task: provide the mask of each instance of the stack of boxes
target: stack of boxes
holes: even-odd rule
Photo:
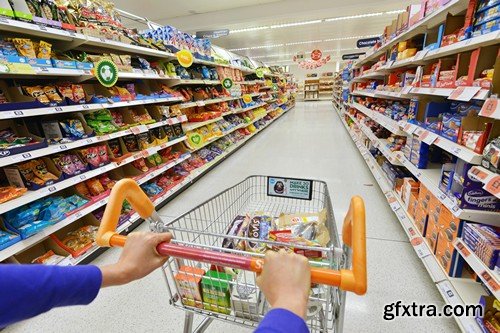
[[[500,234],[498,230],[492,227],[484,225],[465,223],[462,238],[465,243],[481,260],[489,268],[493,270],[498,274],[500,271],[499,253],[500,247]]]

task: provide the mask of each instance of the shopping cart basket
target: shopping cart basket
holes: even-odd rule
[[[102,246],[124,246],[127,236],[117,235],[115,231],[123,200],[127,199],[132,206],[142,217],[150,222],[151,230],[158,232],[171,231],[175,237],[171,242],[158,245],[157,252],[171,256],[163,268],[171,304],[186,311],[184,332],[193,332],[193,314],[199,314],[205,317],[195,331],[203,332],[215,318],[248,327],[256,327],[270,307],[256,285],[255,274],[262,270],[264,251],[250,252],[239,245],[269,249],[287,248],[290,252],[292,244],[280,241],[274,241],[248,234],[252,232],[259,234],[260,230],[253,229],[244,234],[234,232],[246,215],[275,218],[283,214],[302,214],[307,221],[324,215],[324,226],[329,237],[327,244],[311,246],[307,243],[293,244],[293,251],[307,255],[313,253],[314,260],[310,260],[312,285],[306,321],[311,332],[342,332],[346,291],[352,291],[360,295],[365,293],[367,288],[366,271],[365,213],[363,200],[359,197],[353,197],[343,225],[343,245],[340,243],[327,186],[323,181],[261,176],[251,176],[238,184],[220,193],[169,223],[164,223],[156,212],[152,203],[132,179],[123,179],[115,185],[110,196],[97,237],[98,244]]]

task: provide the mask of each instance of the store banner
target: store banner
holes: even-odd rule
[[[284,197],[289,198],[307,200],[311,200],[312,196],[312,187],[313,181],[311,180],[288,178],[272,177],[268,177],[267,191],[267,195],[270,196]]]
[[[378,37],[374,37],[372,38],[368,38],[357,40],[357,44],[356,42],[357,48],[359,48],[371,47],[377,44],[380,40],[380,38]]]
[[[229,29],[220,29],[218,30],[198,31],[196,33],[196,38],[217,38],[229,35]]]
[[[342,60],[352,60],[359,59],[360,56],[365,55],[365,53],[354,53],[352,54],[346,54],[342,55]]]

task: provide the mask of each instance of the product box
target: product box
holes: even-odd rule
[[[406,210],[408,210],[410,202],[411,195],[414,194],[414,195],[418,195],[419,191],[419,185],[420,183],[416,181],[412,178],[408,177],[403,179],[403,183],[401,189],[401,198],[404,204]]]
[[[499,264],[498,260],[500,249],[500,234],[498,230],[493,227],[479,224],[464,223],[462,239],[467,246],[491,269],[496,269]]]
[[[442,229],[439,233],[436,249],[436,256],[438,261],[450,277],[455,275],[454,271],[461,270],[461,268],[457,266],[456,262],[458,262],[457,257],[458,255],[453,245],[452,241],[448,241],[447,237]]]
[[[446,208],[445,206],[441,206],[438,222],[440,228],[444,233],[448,242],[452,242],[456,237],[460,236],[463,222],[458,218],[453,215],[451,211]]]
[[[211,270],[207,271],[201,282],[202,286],[203,300],[204,304],[203,305],[204,309],[226,314],[231,314],[231,308],[230,295],[232,276],[222,272]]]
[[[427,232],[427,226],[428,214],[425,208],[422,203],[419,200],[415,205],[415,213],[414,218],[415,224],[417,228],[424,237],[426,237],[425,236]]]
[[[483,309],[482,313],[476,313],[476,321],[479,325],[483,333],[484,332],[494,332],[500,330],[499,324],[497,319],[500,315],[500,311],[498,305],[498,299],[494,296],[489,296],[481,295],[480,297],[479,304]]]
[[[259,289],[256,285],[255,273],[243,270],[240,270],[238,274],[236,284],[231,294],[231,301],[232,307],[237,317],[255,320],[259,320],[259,313],[260,303],[264,300]]]
[[[438,241],[439,233],[439,227],[437,223],[434,223],[434,218],[430,218],[432,217],[430,215],[429,218],[427,225],[425,238],[432,252],[435,254]]]
[[[416,210],[418,203],[418,193],[411,193],[407,211],[414,220],[416,220],[415,214],[416,216]]]
[[[202,302],[201,283],[202,278],[205,274],[205,271],[203,269],[189,266],[181,266],[178,273],[175,275],[174,279],[183,304],[194,307],[203,308]]]

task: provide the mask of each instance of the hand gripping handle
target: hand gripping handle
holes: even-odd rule
[[[364,294],[367,288],[366,267],[365,213],[363,200],[359,197],[354,197],[351,201],[350,209],[344,221],[343,234],[343,241],[353,249],[353,270],[335,270],[311,267],[311,282],[316,283],[337,286],[346,291],[352,291],[360,295]],[[116,228],[123,201],[126,199],[142,218],[147,219],[155,212],[153,204],[133,179],[122,179],[113,187],[97,236],[97,243],[101,246],[124,246],[126,241],[127,237],[116,233]],[[261,273],[264,261],[261,259],[180,245],[167,243],[162,243],[157,246],[158,253],[162,255],[197,261],[221,266],[253,271],[257,273]]]

